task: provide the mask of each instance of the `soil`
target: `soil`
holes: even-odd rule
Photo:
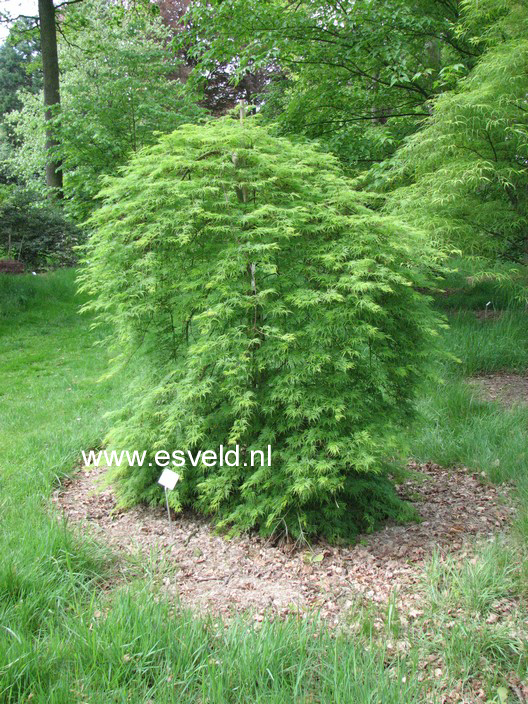
[[[478,398],[485,401],[496,401],[505,406],[510,407],[517,404],[528,405],[528,376],[524,375],[509,373],[496,373],[476,376],[468,380],[469,384],[474,387]]]
[[[165,570],[164,585],[167,594],[198,610],[228,617],[249,610],[257,621],[294,612],[304,615],[315,608],[332,626],[341,621],[358,599],[384,604],[396,592],[400,608],[411,617],[419,612],[419,588],[427,560],[434,550],[456,554],[462,559],[474,554],[476,537],[486,540],[509,525],[514,513],[508,486],[491,486],[482,476],[465,469],[446,469],[434,464],[417,465],[411,462],[411,469],[421,473],[399,486],[400,494],[414,503],[422,519],[420,523],[386,526],[383,530],[362,536],[354,546],[336,547],[321,542],[310,547],[287,543],[273,545],[251,534],[229,540],[217,534],[208,520],[191,514],[173,515],[170,527],[164,507],[138,506],[130,510],[118,510],[112,489],[101,487],[101,481],[107,470],[103,468],[85,468],[63,484],[54,497],[54,502],[65,519],[98,536],[113,547],[148,558],[155,552],[171,569]]]
[[[489,309],[483,309],[481,310],[476,310],[475,315],[478,319],[484,322],[489,321],[495,321],[502,317],[505,312],[501,310]]]

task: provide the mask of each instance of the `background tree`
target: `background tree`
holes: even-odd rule
[[[177,55],[181,61],[179,68],[180,79],[186,82],[194,71],[193,86],[201,96],[200,104],[213,115],[220,116],[226,114],[242,99],[249,104],[257,101],[258,97],[269,83],[269,75],[274,72],[274,67],[268,67],[252,72],[246,72],[237,82],[233,82],[233,70],[232,61],[210,63],[206,72],[196,71],[198,62],[194,55],[193,47],[186,46],[181,40],[182,33],[188,33],[192,31],[193,16],[189,9],[192,5],[190,0],[158,0],[157,4],[164,22],[169,26],[173,34]]]
[[[82,0],[68,0],[55,7],[53,0],[38,0],[38,16],[32,17],[22,15],[14,19],[15,23],[21,20],[28,21],[38,28],[40,43],[40,50],[43,86],[43,102],[45,107],[46,135],[45,147],[46,151],[46,181],[48,188],[48,195],[61,198],[63,194],[63,184],[62,165],[57,153],[57,147],[59,143],[58,132],[56,122],[60,106],[60,80],[58,60],[57,35],[57,10],[72,3],[80,2]],[[2,21],[8,23],[14,20],[8,15],[2,12]]]
[[[38,69],[38,57],[40,50],[40,43],[38,37],[31,30],[30,24],[25,20],[19,20],[11,30],[4,44],[0,45],[0,121],[4,115],[22,106],[17,94],[19,90],[25,90],[34,93],[40,91],[42,84],[41,73]]]
[[[191,5],[177,45],[186,48],[197,64],[193,79],[202,82],[219,64],[228,66],[233,80],[240,80],[249,73],[272,69],[263,110],[272,118],[278,120],[285,132],[319,138],[350,164],[363,168],[392,154],[405,136],[414,132],[430,111],[429,101],[452,84],[455,77],[472,66],[481,50],[457,30],[461,3],[448,0],[391,0],[381,3],[362,0],[353,3],[304,1],[293,3],[276,0],[261,2],[257,0],[213,1]]]
[[[56,129],[53,124],[58,115],[58,110],[60,106],[60,85],[57,40],[56,17],[56,10],[52,0],[38,0],[40,41],[43,79],[43,92],[45,109],[46,131],[46,141],[45,146],[47,155],[46,168],[46,184],[56,196],[63,197],[63,175],[61,159],[56,155],[59,144]]]
[[[525,261],[528,254],[528,13],[525,4],[488,0],[484,3],[473,1],[467,3],[467,32],[478,31],[478,40],[486,46],[484,54],[468,77],[460,81],[455,89],[438,98],[433,105],[434,117],[427,121],[426,127],[412,138],[383,169],[371,171],[370,183],[389,192],[389,209],[414,225],[425,229],[465,253]]]
[[[180,62],[168,48],[171,33],[151,6],[138,5],[133,8],[85,0],[80,4],[70,6],[61,23],[60,60],[62,75],[61,144],[57,149],[65,174],[64,186],[70,211],[82,220],[94,205],[92,199],[99,189],[100,174],[111,173],[134,152],[155,141],[157,133],[170,131],[183,122],[196,120],[203,114],[190,92],[179,79],[178,70]],[[11,170],[22,175],[26,183],[35,183],[35,174],[42,174],[42,157],[44,124],[36,99],[27,93],[20,95],[25,107],[10,116],[9,121],[21,145],[9,162]]]

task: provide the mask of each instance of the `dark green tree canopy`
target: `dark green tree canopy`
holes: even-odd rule
[[[186,30],[179,35],[178,45],[186,47],[199,64],[193,75],[197,80],[208,75],[218,63],[231,64],[235,79],[265,67],[272,68],[264,110],[279,121],[285,131],[322,139],[343,159],[362,168],[393,153],[403,137],[415,131],[429,112],[428,101],[451,85],[457,76],[473,65],[480,52],[479,46],[469,42],[466,35],[457,31],[461,3],[444,0],[404,0],[341,2],[316,2],[308,0],[293,3],[282,0],[214,0],[206,3],[191,3]]]
[[[22,106],[17,94],[19,90],[25,89],[36,93],[41,87],[41,74],[36,70],[37,54],[39,47],[37,39],[32,37],[23,22],[19,21],[18,25],[11,31],[11,35],[5,43],[0,46],[0,120],[7,113]]]

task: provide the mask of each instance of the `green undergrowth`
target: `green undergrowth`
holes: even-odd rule
[[[478,318],[470,310],[449,315],[450,326],[445,337],[448,348],[460,362],[447,371],[451,375],[469,376],[499,372],[525,372],[528,368],[528,311],[501,311],[496,318]]]
[[[116,702],[263,703],[395,703],[442,702],[449,693],[460,692],[469,702],[481,686],[490,702],[515,704],[515,685],[527,674],[522,626],[526,611],[526,555],[522,535],[497,539],[466,561],[438,555],[431,561],[423,586],[425,601],[412,620],[395,598],[385,607],[353,599],[345,629],[335,633],[313,613],[277,622],[237,618],[227,626],[213,618],[199,617],[165,600],[161,568],[114,556],[102,545],[56,521],[50,506],[50,495],[60,479],[74,467],[81,449],[96,446],[106,430],[105,412],[120,404],[119,380],[96,383],[108,364],[104,348],[92,346],[100,334],[90,329],[89,320],[78,316],[73,273],[65,271],[40,277],[21,277],[0,283],[17,289],[17,300],[0,324],[0,701],[8,703],[56,704]],[[523,475],[513,460],[522,440],[523,411],[507,411],[488,404],[477,404],[463,391],[461,370],[422,402],[432,416],[440,411],[441,399],[459,420],[442,413],[430,435],[416,432],[415,447],[439,462],[443,442],[446,461],[477,463],[497,481],[508,479],[520,483]],[[469,424],[466,439],[457,449],[456,434]],[[519,433],[516,443],[505,439],[509,431]],[[489,450],[476,452],[485,438]],[[314,566],[324,576],[324,563]],[[495,470],[489,463],[500,458]]]
[[[502,310],[525,310],[528,297],[528,272],[524,266],[505,261],[496,261],[492,263],[488,260],[476,257],[472,259],[453,258],[449,263],[448,272],[445,276],[442,288],[444,293],[437,298],[437,306],[446,311],[466,310],[491,312]]]
[[[433,461],[444,466],[464,465],[485,473],[494,482],[513,481],[525,482],[528,451],[527,437],[528,431],[528,408],[521,406],[510,409],[501,408],[498,404],[478,400],[475,396],[475,390],[457,378],[452,383],[439,385],[421,400],[422,421],[417,428],[412,443],[413,454],[419,461]]]
[[[453,306],[452,295],[439,297],[436,304],[448,313],[449,328],[444,332],[444,343],[452,358],[440,371],[440,381],[424,390],[419,400],[420,422],[412,429],[410,443],[413,456],[420,461],[433,461],[445,466],[463,465],[480,472],[492,482],[511,482],[515,487],[519,510],[516,526],[528,541],[528,403],[514,403],[510,406],[494,401],[485,401],[475,386],[467,382],[472,378],[477,384],[479,376],[495,375],[495,384],[500,385],[501,376],[511,374],[525,376],[528,372],[528,312],[517,296],[519,289],[518,282],[486,280],[473,283],[471,277],[459,271],[452,274],[446,283],[446,288],[458,281],[462,295]],[[487,317],[482,314],[486,299],[495,301]],[[527,275],[519,272],[520,280]]]
[[[47,315],[53,321],[61,309],[66,313],[72,316],[77,316],[76,308],[71,304],[76,300],[84,300],[76,292],[76,272],[72,269],[65,269],[53,273],[21,275],[10,275],[0,276],[0,323],[8,325],[21,323],[26,327]],[[25,313],[24,317],[20,317],[19,313]]]

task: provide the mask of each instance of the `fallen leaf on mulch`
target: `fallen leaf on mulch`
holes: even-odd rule
[[[357,545],[346,547],[336,547],[321,543],[312,547],[307,561],[306,550],[293,549],[291,545],[271,545],[256,536],[244,536],[229,540],[215,533],[207,519],[188,514],[175,516],[169,527],[164,507],[139,506],[127,511],[118,511],[112,489],[100,489],[100,481],[106,470],[101,468],[80,472],[64,484],[54,497],[55,505],[69,521],[95,533],[113,547],[147,555],[157,550],[175,568],[163,581],[168,596],[179,596],[183,604],[225,616],[247,610],[253,611],[259,620],[262,613],[279,616],[295,613],[303,615],[316,608],[330,625],[338,624],[358,596],[384,604],[397,589],[399,606],[413,619],[420,613],[416,592],[426,561],[434,549],[461,553],[461,560],[470,558],[469,538],[476,536],[486,537],[508,526],[515,510],[507,498],[508,490],[483,483],[481,476],[462,469],[445,469],[431,463],[420,465],[411,462],[411,468],[424,474],[425,480],[409,480],[398,488],[403,497],[411,498],[422,518],[421,523],[387,527],[379,532],[363,536]]]

